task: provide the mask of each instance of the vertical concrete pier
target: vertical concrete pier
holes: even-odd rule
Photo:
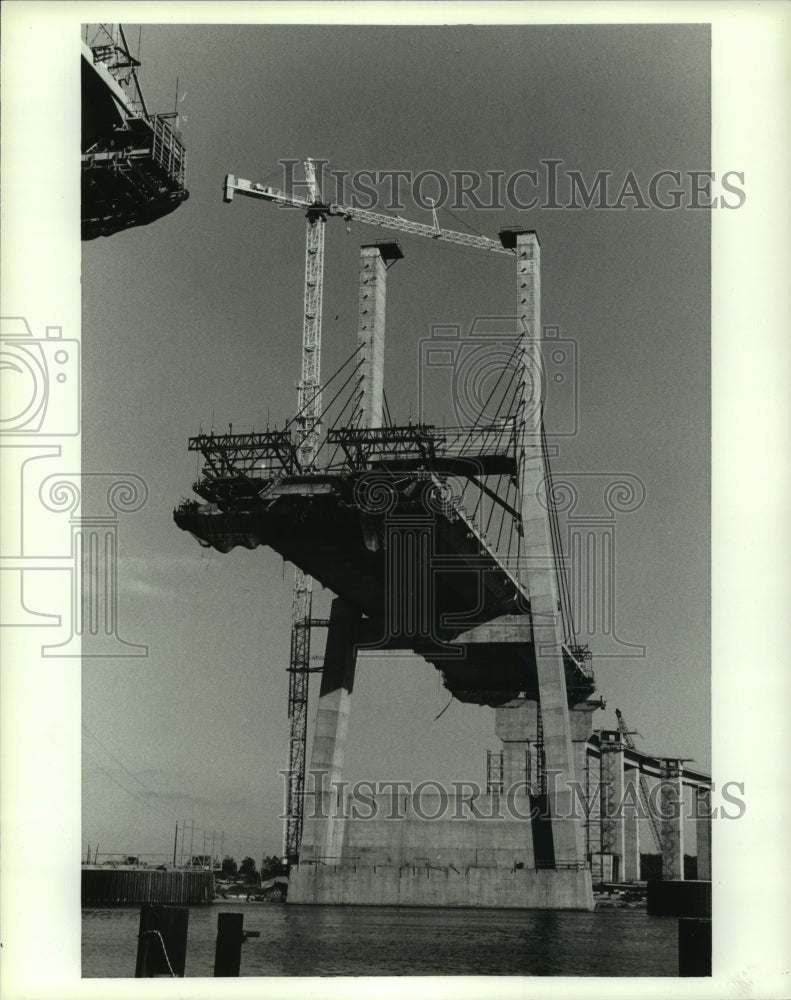
[[[523,697],[495,708],[495,730],[497,738],[502,742],[502,796],[499,803],[508,811],[529,817],[531,809],[530,789],[528,785],[531,760],[537,737],[537,704]],[[530,820],[524,820],[521,827],[521,834],[518,839],[523,848],[525,865],[531,867],[535,864],[536,852],[533,826]],[[533,768],[538,767],[538,761],[533,757]]]
[[[593,713],[604,705],[599,701],[588,700],[570,708],[570,721],[575,773],[576,779],[584,785],[588,763],[588,746],[593,733]]]
[[[712,832],[711,797],[711,788],[699,785],[694,788],[695,802],[694,814],[696,818],[695,822],[697,855],[697,880],[711,880],[712,874],[711,840]]]
[[[527,782],[528,772],[528,757],[531,745],[535,743],[537,732],[537,706],[535,702],[530,702],[525,698],[520,698],[495,708],[495,734],[502,743],[503,755],[503,768],[502,777],[504,789],[507,790],[517,784]]]
[[[601,845],[602,854],[611,854],[613,859],[612,880],[619,881],[623,876],[623,862],[625,854],[625,833],[622,809],[625,785],[624,762],[624,753],[625,747],[619,731],[603,730],[600,736],[601,817],[602,828]]]
[[[684,880],[684,833],[683,814],[684,810],[683,763],[676,758],[662,758],[661,797],[661,821],[663,850],[662,863],[662,880]]]
[[[366,428],[378,428],[383,426],[383,394],[387,263],[402,258],[403,254],[398,243],[394,241],[384,241],[380,243],[361,247],[358,307],[358,359],[361,364],[360,377],[355,409],[360,413],[360,426]]]
[[[624,772],[624,805],[623,809],[624,843],[623,878],[626,882],[639,881],[641,876],[640,841],[639,826],[639,768],[627,767]]]

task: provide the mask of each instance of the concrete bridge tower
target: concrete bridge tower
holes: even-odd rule
[[[387,265],[402,255],[394,243],[363,246],[360,261],[357,379],[351,422],[326,437],[346,455],[343,466],[299,468],[299,447],[285,431],[254,435],[200,436],[189,445],[207,458],[203,479],[194,487],[208,503],[187,502],[175,511],[176,522],[203,542],[225,552],[237,545],[268,545],[334,592],[305,799],[306,807],[299,861],[291,870],[289,902],[376,905],[482,906],[592,909],[591,872],[586,864],[583,819],[574,808],[573,784],[590,730],[592,674],[578,654],[561,611],[559,554],[553,546],[551,483],[542,426],[540,252],[535,232],[502,232],[502,252],[514,253],[517,271],[519,408],[510,418],[507,431],[475,426],[454,434],[428,426],[384,426],[383,370]],[[344,748],[353,718],[354,680],[359,650],[372,646],[416,652],[440,671],[446,686],[458,699],[494,708],[494,729],[503,746],[501,780],[483,790],[424,788],[418,798],[405,789],[378,790],[361,816],[343,783]],[[517,568],[504,561],[459,501],[438,502],[444,479],[474,465],[481,477],[503,475],[516,487],[516,502],[504,506],[521,538]],[[534,757],[541,762],[539,775],[529,772],[527,762]]]

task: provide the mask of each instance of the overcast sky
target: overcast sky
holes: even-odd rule
[[[270,550],[207,552],[172,522],[172,506],[190,492],[197,469],[186,440],[201,427],[241,431],[283,421],[295,411],[301,333],[304,221],[300,213],[245,199],[223,205],[221,187],[226,172],[279,186],[282,158],[322,157],[347,170],[518,171],[555,159],[592,180],[597,170],[611,170],[616,193],[630,170],[644,188],[659,170],[706,171],[710,157],[709,33],[704,25],[626,27],[142,27],[141,82],[151,110],[179,109],[188,157],[189,201],[157,223],[83,245],[83,471],[131,472],[146,480],[148,504],[120,521],[119,630],[125,640],[150,645],[148,658],[89,662],[83,672],[83,840],[108,851],[171,852],[176,821],[195,822],[195,851],[223,829],[225,849],[237,857],[280,852],[282,787],[277,771],[287,762],[287,674],[293,570]],[[649,752],[692,757],[703,770],[710,766],[709,531],[709,413],[710,211],[514,209],[441,215],[445,228],[471,227],[493,238],[504,224],[536,229],[542,245],[542,319],[577,344],[579,431],[559,440],[554,473],[632,474],[645,484],[646,503],[617,521],[616,625],[621,640],[646,647],[644,658],[596,658],[598,691],[608,703],[597,724],[613,728],[618,706]],[[496,749],[492,710],[454,703],[434,722],[449,699],[433,667],[415,658],[363,659],[357,673],[347,758],[349,778],[485,779],[486,749]],[[501,255],[455,251],[418,238],[398,236],[407,256],[389,272],[385,387],[396,421],[416,415],[419,344],[435,323],[469,327],[477,316],[512,315],[515,303],[514,263]],[[323,373],[330,374],[355,347],[358,246],[387,234],[331,219],[327,225]],[[410,202],[402,215],[429,223],[431,215]],[[317,590],[315,612],[323,614],[331,596]],[[136,48],[137,25],[127,33]]]

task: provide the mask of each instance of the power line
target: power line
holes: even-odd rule
[[[102,774],[137,801],[143,804],[148,808],[172,820],[172,813],[168,814],[163,809],[146,798],[138,791],[129,787],[104,766],[94,757],[94,764]],[[140,780],[110,749],[83,723],[83,732],[96,742],[99,747],[139,785],[148,796],[165,797],[169,793],[155,790]],[[257,840],[261,839],[261,834],[254,835],[249,833],[232,829],[227,832],[240,839],[249,840]],[[213,833],[211,828],[194,825],[194,830],[200,833]],[[179,792],[179,797],[190,799],[192,797]]]

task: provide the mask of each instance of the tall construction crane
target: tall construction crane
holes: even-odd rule
[[[642,805],[647,815],[653,839],[658,853],[663,855],[663,842],[661,830],[658,820],[651,808],[647,778],[641,773],[639,779],[639,792]],[[632,735],[634,731],[630,731],[620,710],[616,708],[615,713],[617,718],[619,730],[624,741],[630,749],[635,750],[636,748]]]
[[[319,444],[319,426],[322,410],[320,375],[325,223],[327,218],[336,217],[467,247],[513,256],[513,251],[486,237],[441,229],[433,211],[433,226],[323,200],[316,174],[316,160],[306,159],[304,166],[308,198],[303,198],[228,174],[224,186],[224,202],[232,202],[235,193],[305,210],[307,222],[301,379],[298,385],[298,424],[300,431],[299,457],[301,468],[308,469],[313,465]],[[312,579],[297,568],[295,575],[288,696],[289,750],[284,855],[291,861],[297,857],[301,840],[307,732],[308,681],[310,671],[310,638],[312,626],[327,624],[312,619]]]

